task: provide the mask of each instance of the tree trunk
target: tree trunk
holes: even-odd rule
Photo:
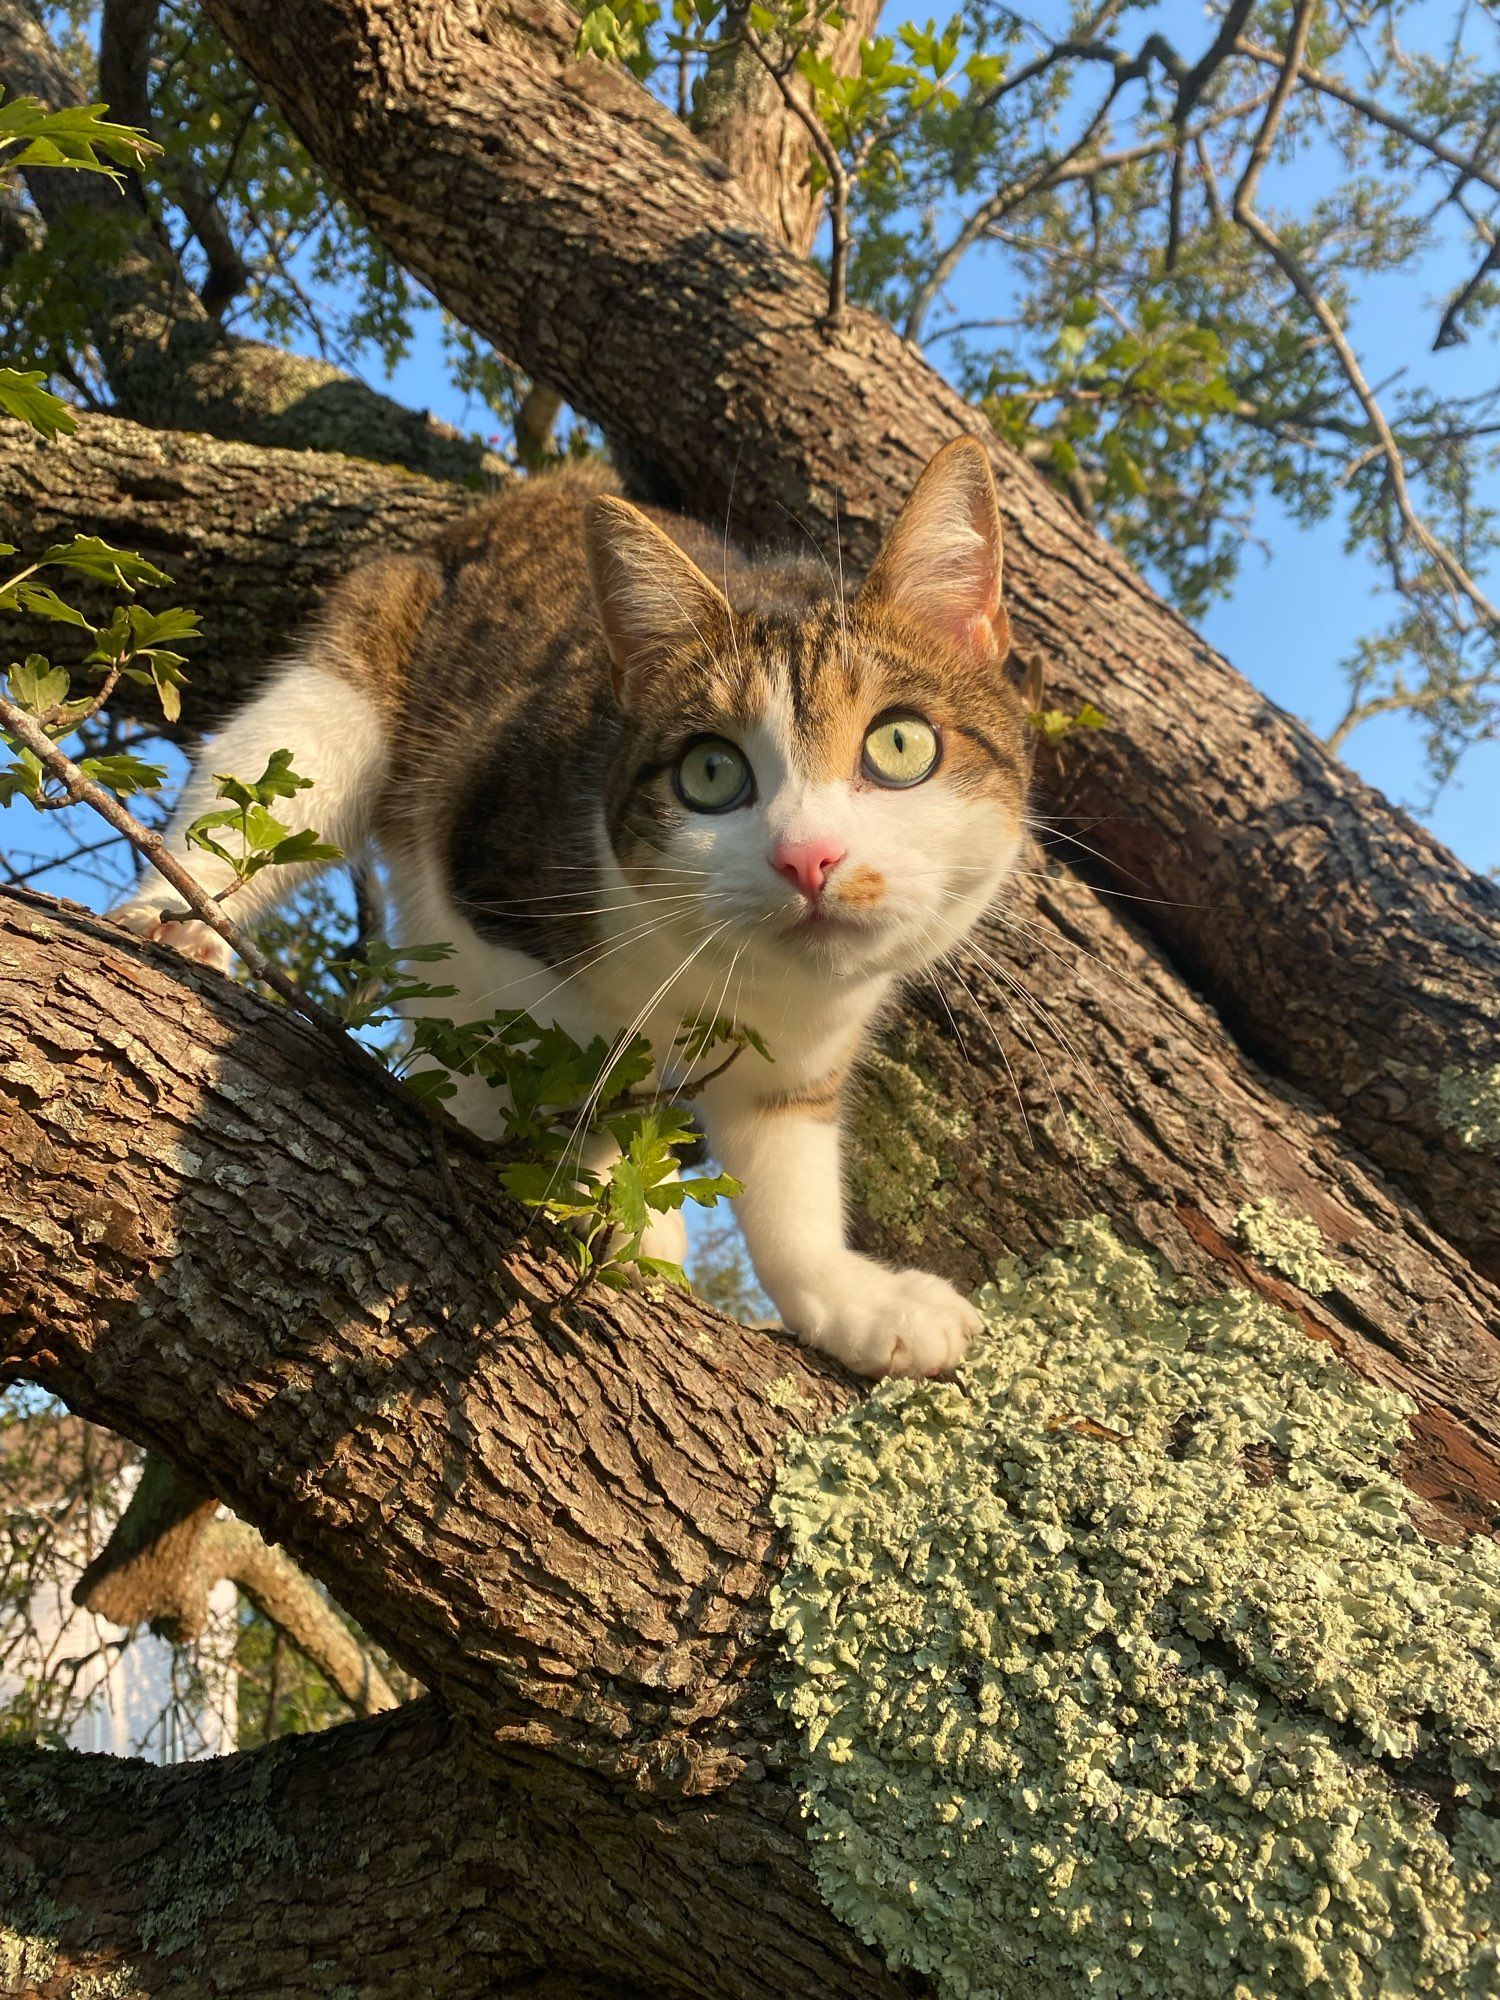
[[[196,435],[153,431],[112,417],[80,415],[77,433],[48,444],[20,423],[0,419],[0,539],[17,545],[28,560],[46,546],[85,531],[149,557],[173,578],[171,594],[153,593],[153,603],[181,602],[199,611],[205,634],[190,665],[182,722],[190,732],[206,729],[247,693],[265,664],[287,646],[331,580],[364,557],[421,543],[477,501],[473,492],[363,460],[306,451],[273,451]],[[35,649],[67,662],[69,628],[36,621],[13,626],[17,650]],[[103,616],[110,594],[80,586],[71,593],[81,607]],[[149,714],[153,698],[126,683],[117,698]]]
[[[333,177],[393,250],[457,315],[599,422],[664,498],[752,535],[783,540],[795,519],[858,566],[934,448],[981,421],[889,326],[860,313],[834,338],[819,331],[826,293],[820,276],[765,235],[749,202],[673,117],[619,70],[571,56],[577,17],[558,0],[513,0],[391,12],[363,0],[315,0],[291,12],[269,0],[206,0],[209,12]],[[1471,875],[1220,661],[1028,467],[990,439],[1006,517],[1010,598],[1021,646],[1044,662],[1055,700],[1099,703],[1112,725],[1074,744],[1050,777],[1047,795],[1148,913],[1152,930],[1265,1058],[1320,1099],[1380,1165],[1419,1197],[1431,1221],[1492,1274],[1500,1273],[1500,1159],[1467,1143],[1439,1082],[1477,1089],[1494,1058],[1493,996],[1500,973],[1500,889]]]
[[[813,185],[814,152],[806,125],[786,103],[778,83],[743,38],[751,0],[729,0],[717,45],[710,50],[689,123],[705,147],[728,169],[776,237],[796,256],[807,257],[813,246],[824,211],[824,194]],[[841,77],[857,71],[861,43],[873,33],[881,11],[879,0],[855,0],[840,12],[836,28],[822,27],[813,45]],[[807,103],[806,87],[794,73],[790,84]]]

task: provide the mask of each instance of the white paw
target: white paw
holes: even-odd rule
[[[168,945],[185,957],[226,974],[232,969],[234,956],[229,946],[208,925],[196,920],[175,921],[162,919],[158,909],[148,904],[135,903],[121,906],[111,913],[116,922],[140,937]],[[170,889],[164,889],[163,902],[170,894]]]
[[[981,1323],[976,1309],[947,1281],[919,1270],[897,1272],[850,1252],[809,1280],[778,1290],[777,1299],[785,1324],[807,1344],[835,1357],[855,1372],[870,1376],[898,1375],[923,1377],[945,1374],[957,1366]]]

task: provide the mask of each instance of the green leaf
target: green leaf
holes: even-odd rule
[[[31,654],[23,664],[10,666],[7,677],[12,697],[18,705],[34,715],[40,715],[67,700],[71,682],[66,670],[52,666],[41,656]]]
[[[300,776],[291,769],[293,752],[283,747],[272,753],[260,778],[249,783],[231,774],[214,773],[218,796],[227,798],[244,809],[254,805],[268,806],[276,799],[290,797],[301,791],[311,788],[313,781]]]
[[[135,128],[106,120],[107,105],[69,106],[54,110],[45,109],[34,99],[21,95],[0,106],[0,155],[7,170],[25,167],[62,167],[102,173],[118,181],[115,164],[135,167],[163,149]]]
[[[637,1255],[633,1261],[638,1271],[647,1277],[667,1283],[686,1291],[692,1289],[686,1273],[681,1266],[668,1260],[645,1255]]]
[[[608,1211],[611,1221],[628,1236],[638,1237],[648,1225],[650,1212],[648,1204],[646,1184],[639,1166],[630,1158],[621,1158],[610,1170],[607,1187]]]
[[[75,609],[48,587],[31,581],[17,583],[6,595],[12,599],[18,608],[51,621],[65,623],[94,635],[96,628]]]
[[[163,784],[167,776],[166,768],[148,763],[127,752],[82,759],[78,767],[84,776],[123,798],[139,792],[155,791]]]
[[[117,549],[94,536],[79,535],[70,543],[51,546],[40,559],[39,566],[56,566],[75,570],[116,586],[132,589],[138,584],[157,585],[168,583],[171,579],[158,568],[134,552]]]
[[[343,853],[338,847],[321,841],[315,829],[305,829],[289,836],[276,843],[269,857],[272,863],[279,866],[327,861],[331,862],[343,859]]]
[[[77,429],[77,417],[62,398],[41,387],[46,375],[40,370],[28,371],[0,368],[0,411],[25,423],[50,442],[60,434],[70,434]],[[16,551],[6,545],[1,552],[8,555]]]
[[[0,772],[0,806],[7,806],[17,797],[24,798],[38,805],[43,799],[45,788],[45,772],[40,762],[30,750],[16,747],[9,738],[0,736],[15,752],[15,763]]]

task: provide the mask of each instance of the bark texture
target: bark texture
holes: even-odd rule
[[[436,1991],[455,2000],[605,2000],[631,2000],[637,1989],[567,1976],[567,1952],[545,1928],[562,1913],[547,1880],[565,1872],[561,1855],[515,1785],[474,1771],[458,1726],[425,1701],[372,1725],[353,1725],[210,1763],[164,1768],[123,1759],[11,1751],[0,1765],[0,1976],[10,2000],[53,2000],[172,1991],[187,2000],[214,1993],[256,2000],[325,2000],[331,1964],[348,1971],[341,1990],[354,2000],[422,2000]],[[562,1960],[561,1983],[546,1988],[540,1981]]]
[[[604,427],[636,475],[691,511],[730,523],[751,538],[785,539],[798,519],[830,545],[837,525],[851,568],[865,560],[928,455],[980,419],[886,324],[856,312],[837,338],[818,331],[827,298],[821,277],[766,234],[749,199],[677,121],[622,72],[571,55],[577,19],[561,0],[466,0],[418,11],[380,9],[369,0],[315,0],[290,12],[270,0],[207,0],[209,12],[330,173],[397,254],[455,313]],[[1043,661],[1054,700],[1098,702],[1113,726],[1077,744],[1050,775],[1049,796],[1148,913],[1152,929],[1257,1049],[1338,1115],[1355,1141],[1420,1198],[1430,1219],[1490,1272],[1500,1271],[1500,1162],[1467,1148],[1438,1118],[1438,1075],[1493,1062],[1493,996],[1500,973],[1500,889],[1467,873],[1437,843],[1327,755],[1310,733],[1234,675],[1020,459],[990,440],[1008,531],[1011,605],[1021,647]]]
[[[746,43],[743,34],[750,0],[734,0],[726,10],[720,42],[710,52],[689,123],[703,145],[726,166],[778,240],[799,257],[812,250],[824,211],[824,195],[813,182],[814,151],[806,124],[787,104],[775,77]],[[814,45],[841,77],[857,70],[860,44],[873,33],[880,13],[879,0],[852,0],[834,29],[823,28]],[[789,82],[804,103],[808,100],[802,82],[793,72]],[[787,52],[778,48],[774,58],[790,63]]]
[[[274,451],[190,434],[159,432],[112,417],[81,415],[76,434],[48,444],[20,423],[0,419],[0,539],[15,544],[28,559],[44,547],[84,531],[149,557],[174,580],[154,601],[184,603],[199,611],[206,638],[194,647],[182,725],[190,731],[207,728],[246,693],[265,664],[287,645],[330,581],[365,557],[417,545],[478,500],[474,492],[359,459],[312,452]],[[39,623],[12,626],[13,645],[67,660],[69,628]],[[103,615],[109,597],[79,585],[69,595]],[[118,698],[124,705],[137,693],[144,713],[150,699],[126,683]]]
[[[445,1173],[426,1123],[287,1012],[41,898],[0,897],[0,1347],[6,1370],[45,1382],[85,1414],[178,1457],[313,1573],[466,1722],[486,1774],[525,1793],[527,1849],[543,1857],[504,1908],[522,1934],[537,1909],[594,1978],[641,1977],[651,1992],[777,1997],[816,1983],[859,1996],[903,1990],[826,1915],[804,1863],[786,1739],[770,1694],[767,1601],[775,1563],[766,1505],[779,1437],[841,1408],[854,1386],[777,1337],[728,1323],[698,1302],[598,1295],[560,1315],[566,1270],[486,1196],[478,1149],[455,1131]],[[1354,1153],[1329,1117],[1257,1073],[1146,940],[1063,871],[1042,873],[980,946],[1015,981],[1047,980],[1055,1049],[1001,1024],[1008,1058],[991,1074],[976,962],[935,1001],[897,1024],[857,1113],[871,1242],[973,1280],[1002,1248],[1044,1247],[1069,1215],[1099,1211],[1206,1282],[1247,1281],[1339,1347],[1358,1371],[1412,1392],[1422,1408],[1404,1474],[1425,1502],[1428,1531],[1454,1537],[1491,1522],[1500,1493],[1496,1294]],[[1238,1203],[1270,1193],[1319,1221],[1344,1275],[1316,1298],[1263,1267],[1234,1240]],[[153,1947],[124,1960],[148,1993],[164,1986],[176,1962]],[[1030,1125],[1006,1094],[1009,1063]],[[214,1991],[262,1992],[247,1976]]]

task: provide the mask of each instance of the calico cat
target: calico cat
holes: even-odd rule
[[[231,879],[225,864],[184,846],[182,828],[214,803],[211,772],[255,776],[278,747],[315,786],[282,805],[281,818],[384,865],[395,939],[455,947],[439,976],[460,991],[433,1008],[462,1021],[517,1007],[586,1041],[627,1029],[670,1051],[685,1019],[732,1016],[760,1032],[774,1062],[745,1051],[696,1101],[714,1153],[746,1189],[736,1205],[757,1277],[792,1331],[862,1374],[935,1374],[955,1366],[979,1322],[965,1298],[935,1275],[891,1269],[846,1247],[840,1173],[840,1103],[867,1034],[903,979],[930,965],[963,936],[1001,891],[1021,845],[1035,689],[1009,669],[1000,521],[985,452],[966,438],[941,450],[919,480],[864,585],[848,603],[827,564],[795,558],[748,561],[696,524],[616,498],[600,475],[573,470],[529,482],[446,531],[427,552],[370,561],[337,586],[299,650],[214,741],[182,798],[167,841],[211,894]],[[171,893],[150,876],[118,914],[132,929],[217,964],[228,954],[207,927],[163,916]],[[280,867],[257,874],[229,906],[250,922],[310,871]],[[497,1130],[491,1087],[468,1078],[449,1107],[481,1133]],[[676,1214],[654,1224],[645,1251],[681,1261],[682,1221]]]

